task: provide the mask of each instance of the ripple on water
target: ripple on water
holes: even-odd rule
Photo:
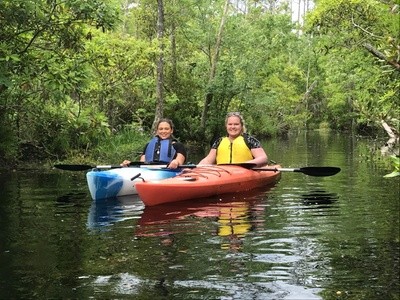
[[[107,290],[111,290],[113,294],[120,295],[127,295],[133,297],[146,289],[150,290],[155,287],[170,292],[172,297],[174,290],[179,291],[180,295],[186,294],[185,299],[200,299],[241,300],[255,300],[274,299],[278,300],[301,299],[313,300],[322,299],[318,294],[321,290],[317,288],[307,288],[279,280],[267,283],[257,282],[243,282],[240,278],[230,281],[225,279],[221,281],[217,278],[206,278],[203,280],[177,280],[173,281],[163,280],[145,280],[131,274],[125,273],[106,276],[99,276],[93,279],[92,284],[96,289],[96,294],[104,294]]]

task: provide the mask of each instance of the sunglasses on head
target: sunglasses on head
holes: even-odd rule
[[[236,116],[241,117],[243,116],[239,113],[241,112],[229,112],[227,115],[227,117]]]

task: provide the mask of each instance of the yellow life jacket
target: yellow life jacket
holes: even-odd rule
[[[253,159],[253,156],[250,150],[245,141],[243,136],[239,136],[231,143],[228,137],[223,137],[217,149],[216,162],[217,164],[236,163],[241,163]]]

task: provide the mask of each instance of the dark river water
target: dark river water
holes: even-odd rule
[[[55,170],[0,172],[0,299],[238,299],[399,299],[399,177],[388,179],[382,176],[393,171],[373,154],[380,149],[370,140],[345,134],[312,132],[293,135],[284,140],[276,139],[262,142],[270,158],[289,168],[307,166],[337,166],[343,170],[333,177],[312,177],[300,173],[284,172],[279,182],[271,187],[244,193],[145,208],[139,198],[134,196],[95,202],[91,200],[85,179],[85,173]]]

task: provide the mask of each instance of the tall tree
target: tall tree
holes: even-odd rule
[[[164,47],[165,49],[164,42],[164,7],[163,0],[157,0],[157,38],[159,45],[159,54],[156,65],[156,105],[154,121],[152,128],[154,132],[155,128],[157,121],[162,118],[164,113]]]
[[[210,67],[208,81],[208,85],[211,86],[215,78],[220,51],[221,51],[224,28],[226,20],[228,13],[230,2],[230,0],[226,0],[222,14],[218,32],[216,38],[216,40],[213,51],[211,52],[210,63]],[[207,89],[205,96],[202,115],[201,120],[201,132],[204,132],[208,115],[208,111],[211,103],[213,99],[213,93],[211,90]]]

